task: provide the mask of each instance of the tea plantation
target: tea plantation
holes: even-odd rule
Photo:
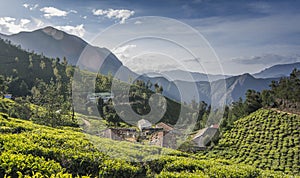
[[[300,173],[300,116],[298,115],[273,110],[261,109],[249,115],[236,121],[233,128],[225,133],[223,135],[219,142],[218,146],[212,151],[207,153],[206,156],[228,159],[238,163],[243,163],[267,170],[271,170],[282,171],[289,174],[299,175]]]
[[[69,127],[63,127],[53,128],[36,124],[31,121],[23,120],[10,117],[5,113],[1,112],[0,115],[0,177],[74,177],[78,176],[97,177],[216,177],[286,177],[291,177],[283,172],[273,171],[266,171],[255,167],[249,164],[234,163],[234,157],[229,157],[230,161],[213,158],[201,157],[196,155],[163,148],[132,144],[128,142],[118,142],[84,134],[79,128]],[[289,173],[293,173],[292,169],[300,167],[294,166],[295,160],[299,159],[293,149],[293,157],[289,160],[290,151],[280,154],[278,165],[283,166],[283,170]],[[284,141],[286,136],[282,136],[282,143],[286,143],[285,147],[294,147],[298,149],[295,137],[291,140],[294,145],[290,145],[290,141]],[[137,162],[133,160],[141,157],[146,158],[152,158]],[[107,150],[118,156],[112,157],[107,154]],[[267,168],[268,162],[268,158],[267,161],[262,168]],[[237,151],[237,157],[243,155]],[[91,139],[98,144],[91,144]],[[288,158],[283,162],[281,162],[282,158]],[[220,146],[226,144],[225,142],[221,142]],[[289,120],[282,122],[289,124]],[[254,160],[252,164],[257,164]],[[289,164],[292,164],[289,170]],[[267,111],[259,111],[265,113]],[[261,164],[265,163],[261,160]],[[299,135],[299,132],[294,133]],[[103,152],[99,150],[106,150]]]

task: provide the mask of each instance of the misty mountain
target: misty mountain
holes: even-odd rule
[[[200,81],[194,82],[181,80],[171,81],[168,80],[164,77],[152,77],[144,76],[140,78],[146,81],[150,81],[153,83],[157,83],[162,86],[164,90],[163,93],[164,95],[177,101],[185,102],[189,102],[193,100],[198,101],[204,101],[207,103],[211,104],[212,102],[216,105],[222,104],[222,102],[228,104],[234,101],[237,101],[240,97],[245,100],[245,94],[248,89],[252,89],[257,91],[261,91],[265,89],[269,89],[269,85],[272,80],[279,80],[279,78],[258,79],[249,74],[244,74],[242,75],[230,77],[226,79],[209,82],[205,81]]]
[[[45,27],[45,28],[37,30],[30,32],[21,32],[16,34],[10,35],[1,35],[0,37],[4,39],[10,40],[14,44],[21,45],[21,48],[28,50],[33,50],[37,53],[41,53],[47,57],[54,58],[59,57],[61,60],[64,57],[66,57],[69,63],[75,65],[80,55],[83,50],[88,44],[87,42],[76,36],[68,34],[62,31],[56,29],[52,27]]]
[[[105,48],[101,48],[92,46],[77,36],[71,35],[67,33],[52,27],[45,27],[45,28],[37,30],[30,32],[21,32],[16,34],[10,35],[6,35],[0,34],[0,38],[11,41],[11,43],[16,45],[20,45],[22,49],[33,51],[36,53],[42,54],[47,57],[51,58],[55,58],[57,57],[61,59],[66,58],[69,64],[76,65],[80,57],[83,53],[82,59],[83,57],[86,63],[87,64],[77,64],[86,69],[92,69],[93,72],[98,72],[99,68],[102,74],[108,74],[110,71],[113,75],[122,65],[122,64],[115,55]],[[95,66],[95,64],[89,64],[96,61],[102,66]]]
[[[300,62],[296,63],[288,64],[285,64],[275,65],[269,68],[267,68],[262,71],[258,73],[253,74],[254,77],[259,78],[272,78],[276,77],[276,78],[280,77],[289,76],[289,75],[292,71],[295,68],[300,69]]]
[[[188,102],[192,100],[204,101],[208,103],[225,101],[226,103],[230,103],[233,101],[237,101],[240,97],[244,98],[247,90],[252,89],[259,91],[264,89],[268,89],[272,80],[276,80],[283,75],[288,75],[295,66],[295,64],[287,65],[279,65],[272,67],[254,75],[255,77],[249,74],[245,74],[237,76],[209,75],[193,72],[187,72],[180,70],[166,71],[161,74],[155,73],[140,76],[129,69],[125,66],[120,61],[112,52],[105,48],[93,47],[78,37],[66,33],[51,27],[47,27],[42,29],[31,32],[23,32],[13,35],[2,35],[1,37],[9,40],[15,44],[20,44],[25,49],[33,50],[38,53],[42,53],[47,56],[63,58],[65,56],[70,64],[77,64],[81,69],[85,69],[94,72],[99,72],[106,75],[109,73],[124,81],[128,81],[131,79],[140,79],[146,82],[156,83],[163,87],[163,94],[167,97],[177,101]],[[78,63],[77,63],[80,56],[82,60]]]
[[[193,82],[194,81],[215,81],[220,79],[224,79],[230,77],[229,75],[215,74],[208,74],[197,72],[192,72],[181,70],[172,70],[168,71],[164,71],[159,73],[151,72],[153,73],[147,73],[148,76],[153,77],[157,77],[162,75],[166,77],[171,81],[175,81],[177,80]]]
[[[279,80],[279,78],[268,78],[262,79],[264,78],[258,79],[247,73],[239,76],[237,76],[231,77],[227,79],[226,78],[226,83],[227,93],[226,91],[227,97],[227,103],[232,103],[230,102],[237,101],[240,97],[244,99],[245,99],[245,94],[248,89],[252,89],[257,91],[261,91],[265,89],[269,89],[269,86],[273,80]]]

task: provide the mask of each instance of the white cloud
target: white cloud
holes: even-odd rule
[[[15,21],[17,19],[10,17],[3,17],[1,18],[3,22],[4,21],[10,23]]]
[[[27,8],[31,5],[25,3],[24,5],[23,3],[23,7]]]
[[[74,14],[79,13],[75,10],[71,10],[67,13],[76,13]]]
[[[52,7],[43,7],[45,8],[41,8],[40,11],[44,12],[44,17],[46,18],[50,18],[54,16],[58,16],[58,17],[62,16],[66,16],[68,14],[67,11],[65,11]]]
[[[41,8],[40,11],[43,12],[44,12],[44,17],[50,19],[52,17],[64,17],[68,15],[70,13],[77,13],[77,11],[73,10],[67,11],[61,10],[54,7],[43,7],[45,8]]]
[[[31,22],[31,20],[27,19],[21,19],[20,22],[20,26],[23,27],[27,24]]]
[[[81,15],[80,14],[80,18],[87,19],[89,17]]]
[[[142,24],[142,22],[138,20],[133,23],[135,24]]]
[[[36,18],[32,18],[33,22],[35,23],[37,28],[40,28],[44,26],[44,22],[41,20]]]
[[[36,4],[32,5],[26,3],[22,5],[24,6],[22,7],[24,7],[32,11],[33,10],[34,10],[40,5]]]
[[[33,10],[35,9],[40,5],[36,4],[32,7],[30,7],[30,10]]]
[[[125,61],[131,57],[130,53],[132,49],[137,47],[136,45],[130,44],[131,45],[127,45],[116,48],[115,47],[112,51],[118,58],[122,60],[122,62],[127,62]]]
[[[70,25],[64,26],[56,26],[54,27],[58,29],[74,35],[81,37],[83,37],[86,31],[85,32],[84,26],[82,23],[81,25],[73,26],[68,26]]]
[[[17,33],[21,31],[27,31],[28,29],[27,25],[31,22],[29,19],[20,19],[18,22],[15,18],[9,17],[0,17],[0,26],[3,31],[4,29],[9,33]]]
[[[126,66],[135,72],[142,74],[143,73],[156,72],[160,72],[170,70],[174,70],[182,68],[177,62],[167,56],[153,53],[145,53],[145,54],[137,56],[133,56],[133,57],[129,59],[124,62],[122,61],[125,66]]]
[[[122,24],[125,23],[125,19],[126,20],[132,16],[133,16],[135,12],[130,10],[124,9],[111,9],[105,10],[99,9],[97,10],[95,9],[91,12],[93,12],[93,15],[98,16],[104,16],[110,19],[116,19],[120,20],[121,25]]]

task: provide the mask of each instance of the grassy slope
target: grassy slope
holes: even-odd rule
[[[235,122],[233,129],[225,133],[219,142],[219,144],[214,151],[208,153],[207,156],[229,159],[246,164],[255,166],[262,169],[283,171],[290,174],[299,175],[300,173],[300,116],[298,115],[270,110],[261,109]]]
[[[286,175],[279,173],[262,171],[251,166],[240,164],[236,164],[229,161],[200,159],[192,155],[185,154],[177,151],[162,148],[131,144],[127,142],[118,142],[107,139],[100,138],[83,134],[80,129],[64,127],[65,128],[54,128],[38,125],[28,121],[7,117],[5,113],[0,113],[0,178],[5,174],[15,176],[20,173],[32,176],[32,172],[48,176],[57,174],[62,175],[67,173],[75,175],[89,175],[93,177],[100,175],[106,177],[152,177],[156,176],[161,177],[225,177],[264,177],[268,175],[273,175],[276,177],[283,177]],[[140,163],[128,162],[130,160],[138,159],[141,157],[151,157],[152,160]],[[107,155],[108,151],[115,156],[114,158]],[[160,155],[161,151],[167,153],[167,155]],[[2,104],[8,102],[7,99],[4,103],[0,98]]]

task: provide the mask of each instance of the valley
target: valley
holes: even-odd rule
[[[215,75],[175,70],[158,74],[140,75],[127,68],[112,52],[105,48],[94,47],[78,37],[66,33],[52,27],[47,27],[33,32],[23,32],[13,35],[0,35],[0,73],[0,177],[157,177],[279,177],[299,177],[300,121],[299,111],[300,81],[299,63],[276,65],[256,74],[226,75]],[[95,54],[103,65],[99,71],[94,70],[93,63],[77,63],[78,59],[83,51]],[[116,77],[119,70],[123,70],[126,75]],[[184,74],[191,75],[193,80],[185,80]],[[71,50],[65,49],[70,44],[76,46]],[[39,43],[30,43],[33,38],[38,39]],[[159,111],[153,116],[149,114],[154,110]],[[179,137],[168,136],[169,132]],[[187,93],[183,98],[181,90]],[[195,88],[199,97],[195,98]],[[156,145],[150,143],[160,140]],[[174,75],[169,79],[166,75]],[[139,124],[143,120],[144,127]],[[123,110],[118,112],[118,108]]]

